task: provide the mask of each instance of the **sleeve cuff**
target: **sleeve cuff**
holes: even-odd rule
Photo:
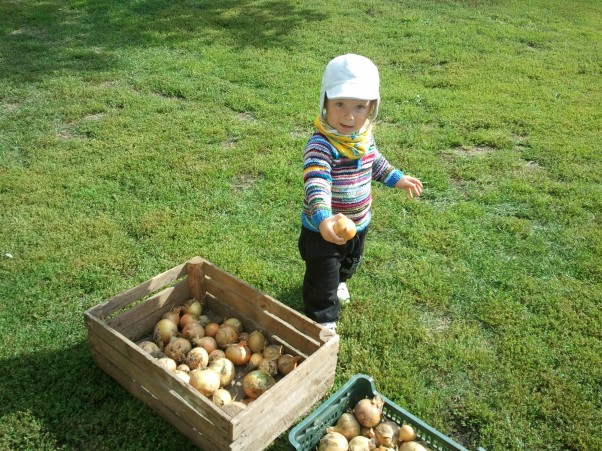
[[[403,172],[397,169],[394,169],[384,181],[384,184],[389,187],[394,188],[397,182],[404,176]]]
[[[312,214],[312,222],[316,225],[314,226],[319,227],[319,224],[325,219],[331,216],[333,216],[332,215],[331,211],[327,210],[318,210]]]

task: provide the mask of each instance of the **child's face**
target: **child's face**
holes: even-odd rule
[[[329,125],[334,128],[340,133],[346,135],[350,135],[360,130],[365,124],[371,113],[373,101],[369,100],[353,99],[327,99],[325,104],[326,108],[326,119]]]

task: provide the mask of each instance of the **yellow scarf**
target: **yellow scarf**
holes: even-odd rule
[[[333,128],[325,121],[323,122],[320,116],[315,119],[314,124],[319,132],[325,136],[328,140],[341,154],[350,159],[359,159],[368,151],[370,144],[370,137],[372,129],[372,125],[368,120],[364,127],[357,132],[351,135],[343,135]]]

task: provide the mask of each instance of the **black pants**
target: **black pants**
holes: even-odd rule
[[[304,313],[310,318],[320,323],[337,321],[339,317],[340,307],[337,294],[337,290],[339,283],[347,281],[355,272],[361,261],[364,249],[364,244],[368,228],[357,233],[355,237],[342,245],[338,245],[325,241],[320,233],[311,231],[302,226],[298,244],[301,256],[306,265],[303,286]]]

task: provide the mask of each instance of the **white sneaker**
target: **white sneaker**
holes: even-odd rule
[[[320,323],[321,326],[332,331],[332,332],[336,332],[336,322],[326,322],[324,323]]]
[[[338,301],[339,299],[340,304],[348,304],[350,301],[350,296],[346,283],[345,284],[344,282],[339,284],[337,291]]]

